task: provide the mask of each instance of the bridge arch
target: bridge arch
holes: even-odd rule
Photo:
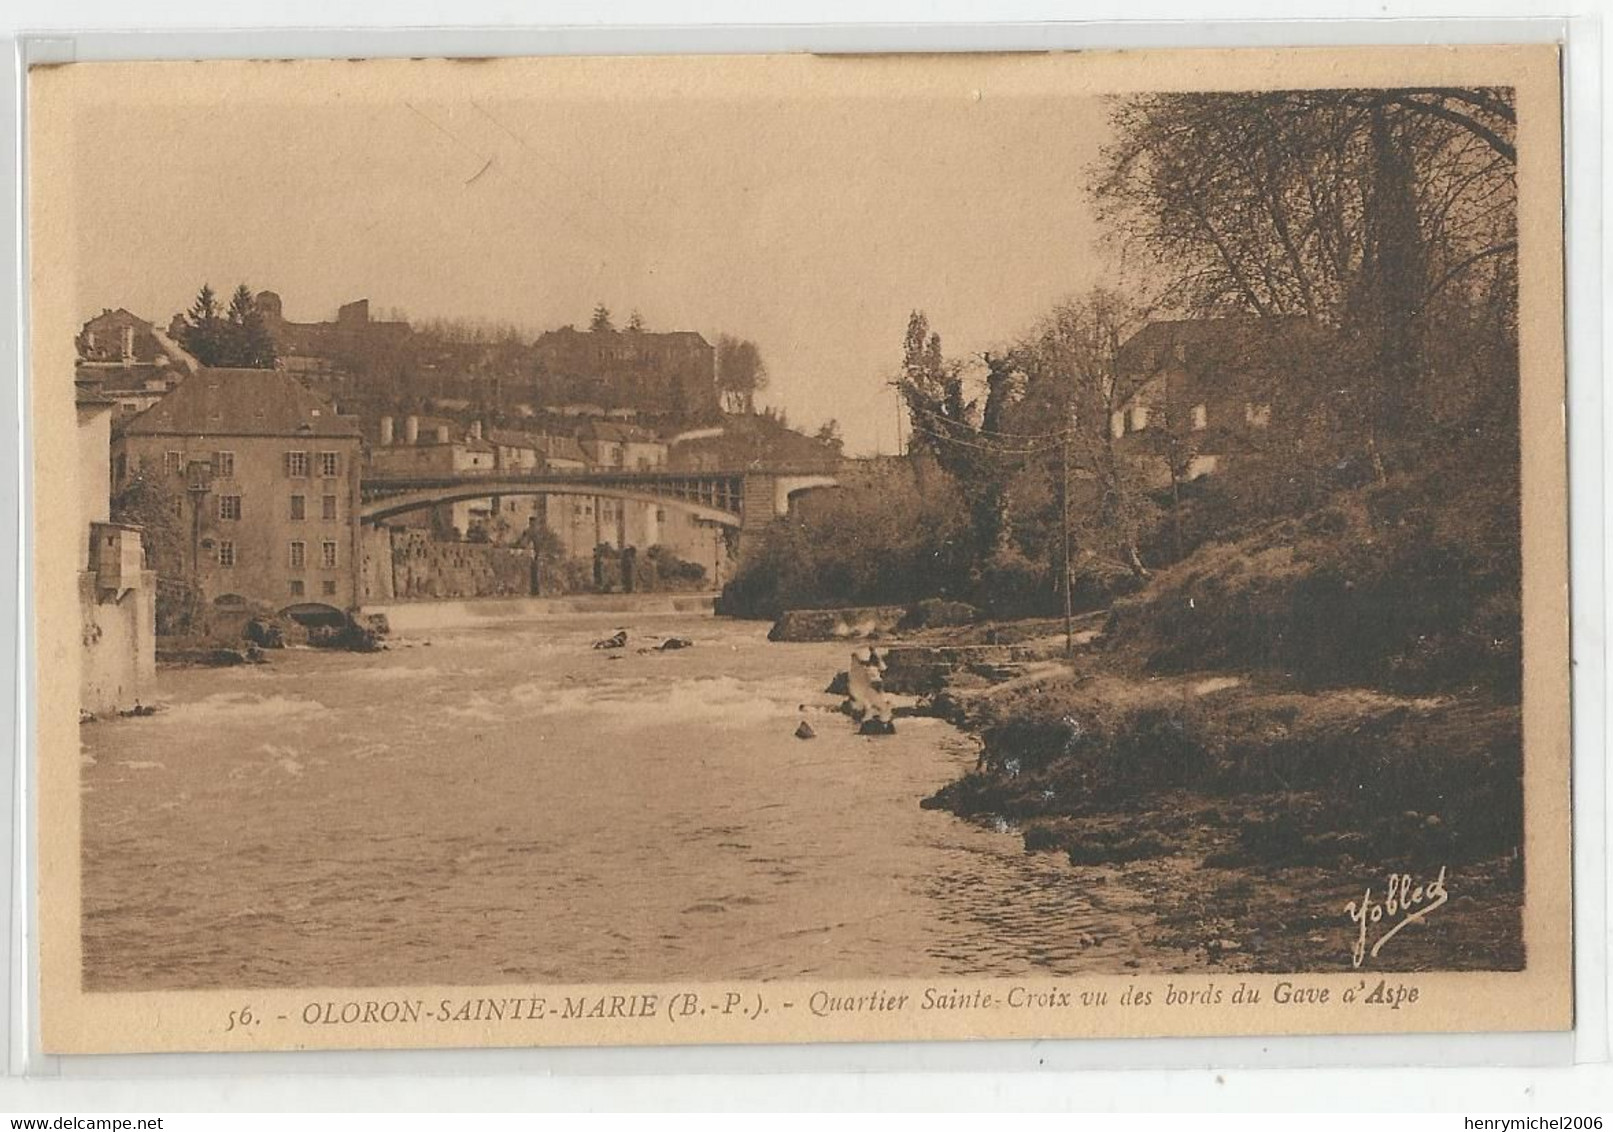
[[[774,509],[775,514],[787,514],[790,506],[802,495],[827,488],[841,486],[836,478],[829,475],[803,475],[789,476],[777,477],[774,487],[775,494]]]
[[[299,602],[287,606],[280,611],[279,616],[293,620],[305,627],[340,627],[346,624],[348,620],[347,614],[333,606],[320,602]]]
[[[372,525],[384,519],[409,512],[443,504],[500,496],[562,495],[607,498],[679,510],[697,519],[727,527],[742,527],[742,514],[672,494],[618,485],[562,480],[544,481],[490,479],[411,489],[367,500],[360,507],[360,522]]]

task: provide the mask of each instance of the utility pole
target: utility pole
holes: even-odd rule
[[[1062,538],[1063,602],[1066,644],[1066,657],[1074,656],[1071,582],[1069,496],[1070,462],[1070,442],[1074,418],[1073,404],[1061,444],[1061,488],[1060,493]]]

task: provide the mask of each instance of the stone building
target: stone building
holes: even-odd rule
[[[280,294],[265,290],[254,296],[254,303],[274,343],[279,366],[317,388],[341,389],[357,370],[378,369],[401,358],[412,333],[408,322],[371,319],[368,299],[360,299],[340,306],[334,321],[294,322],[285,318]]]
[[[97,716],[133,706],[152,688],[155,678],[156,574],[145,567],[140,529],[110,522],[110,426],[115,403],[99,394],[92,383],[81,383],[77,388],[78,498],[80,525],[78,587],[81,622],[80,707],[84,711]]]
[[[473,425],[469,431],[451,419],[417,415],[405,417],[400,435],[391,416],[380,418],[379,442],[368,450],[368,466],[376,475],[399,477],[446,475],[473,472],[492,472],[497,469],[498,451],[494,445],[481,437],[481,425]],[[456,532],[462,537],[477,523],[487,521],[497,510],[491,498],[458,501],[396,517],[390,525],[428,527],[442,533]]]
[[[1170,478],[1168,466],[1160,455],[1171,431],[1190,453],[1186,479],[1223,472],[1242,455],[1259,450],[1276,414],[1295,411],[1309,378],[1307,361],[1329,347],[1325,332],[1302,319],[1228,318],[1153,321],[1141,329],[1120,348],[1118,371],[1126,394],[1110,418],[1110,432],[1120,450],[1146,468],[1157,486]]]
[[[167,354],[155,331],[154,325],[123,308],[108,309],[84,323],[74,342],[82,365],[153,366],[167,359]]]
[[[651,471],[666,468],[668,461],[668,445],[648,429],[608,420],[592,420],[578,430],[575,436],[592,467],[636,471]]]
[[[578,330],[566,327],[542,333],[532,348],[537,361],[553,388],[567,401],[595,403],[601,414],[615,407],[631,407],[642,412],[664,412],[693,417],[716,416],[715,349],[699,333],[688,331],[657,333],[635,330]]]
[[[125,309],[107,310],[84,323],[74,342],[77,350],[76,382],[92,384],[98,393],[112,402],[112,431],[117,431],[126,420],[152,406],[186,377],[200,368],[199,363],[169,335]]]
[[[344,416],[290,374],[276,370],[203,368],[153,407],[128,422],[112,444],[113,482],[121,486],[137,475],[154,479],[170,492],[189,538],[178,554],[177,573],[196,584],[204,606],[224,612],[251,610],[288,611],[303,618],[322,618],[354,609],[358,603],[361,436],[357,418]]]

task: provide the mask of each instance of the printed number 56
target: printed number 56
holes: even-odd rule
[[[226,1033],[233,1031],[237,1027],[246,1027],[254,1024],[256,1020],[250,1007],[244,1007],[239,1010],[230,1012],[228,1018],[228,1024],[226,1028]]]

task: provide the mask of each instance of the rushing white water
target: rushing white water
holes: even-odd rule
[[[289,650],[258,667],[164,671],[158,715],[83,727],[85,975],[91,989],[911,976],[1119,970],[1140,956],[1123,893],[1084,890],[1056,856],[1026,856],[1018,838],[919,807],[920,800],[973,764],[974,743],[938,720],[900,719],[895,737],[859,737],[822,691],[850,646],[768,644],[764,626],[691,615],[607,616],[438,630],[373,656]],[[629,628],[627,650],[593,650],[592,640]],[[693,639],[693,649],[638,652],[670,634]],[[813,740],[793,736],[802,717],[818,732]]]

